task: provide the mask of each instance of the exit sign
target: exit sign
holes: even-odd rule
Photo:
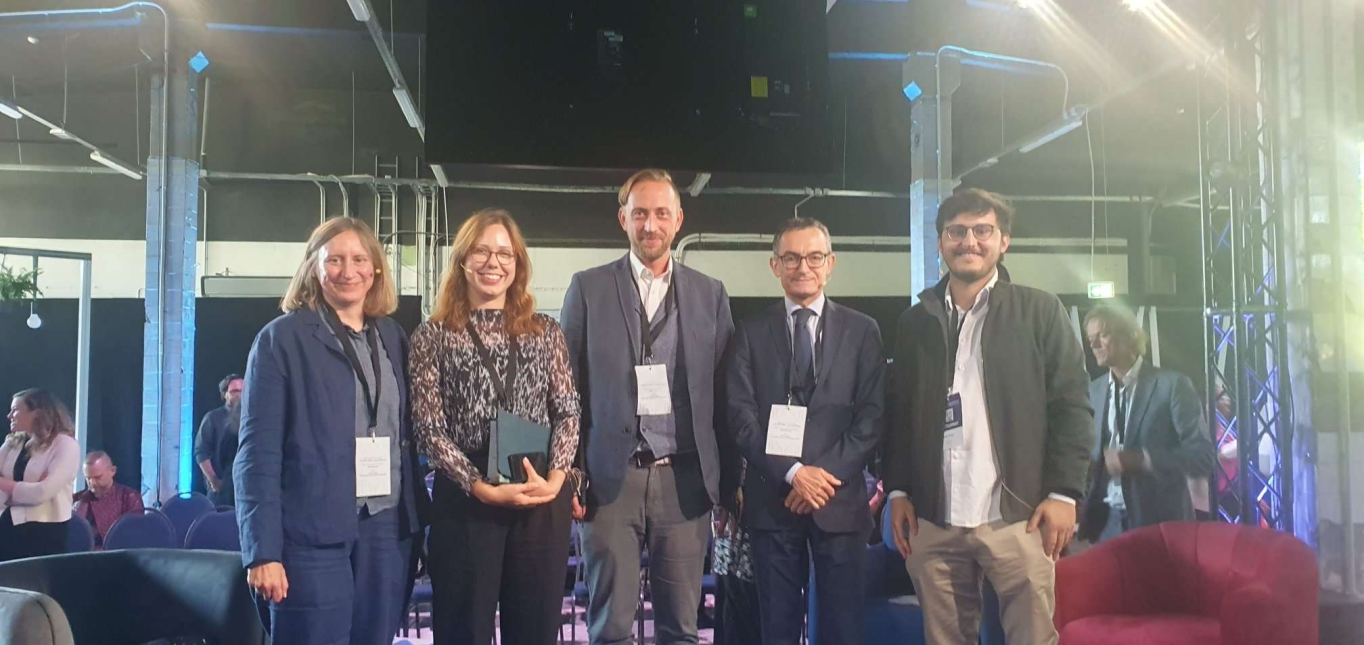
[[[1088,282],[1088,297],[1091,299],[1110,299],[1115,297],[1116,293],[1114,282],[1109,281],[1103,281],[1099,282]]]

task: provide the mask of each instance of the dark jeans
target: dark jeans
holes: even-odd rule
[[[552,645],[557,639],[568,558],[571,517],[570,490],[566,485],[554,501],[524,510],[490,506],[478,501],[453,482],[438,473],[434,488],[433,511],[428,558],[433,594],[433,620],[434,642],[440,645],[486,645],[492,642],[495,613],[500,609],[501,645]]]
[[[284,544],[283,561],[289,586],[287,598],[282,603],[269,603],[271,642],[277,645],[391,645],[402,615],[411,539],[399,539],[398,509],[392,508],[371,516],[366,513],[361,516],[357,541],[332,545],[310,545]]]

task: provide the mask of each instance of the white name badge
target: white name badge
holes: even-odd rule
[[[386,437],[364,437],[356,439],[356,493],[359,498],[386,496],[391,494],[391,472],[389,446],[390,439]]]
[[[767,455],[801,458],[807,414],[807,408],[802,406],[780,405],[772,405],[767,431],[766,450]]]
[[[649,415],[666,415],[672,412],[670,391],[666,364],[636,366],[637,388],[638,395],[637,414],[642,416]]]

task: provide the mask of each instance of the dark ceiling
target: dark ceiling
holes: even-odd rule
[[[1108,91],[1183,56],[1171,39],[1115,0],[1054,0],[1070,18],[1069,32],[1061,32],[1012,0],[837,1],[829,14],[828,40],[830,52],[902,54],[954,45],[1054,63],[1067,71],[1070,81],[1068,98],[1057,76],[966,67],[953,103],[957,168],[996,155],[1003,145],[1059,117],[1064,98],[1068,105],[1089,104]],[[1006,155],[996,166],[970,175],[965,181],[1018,194],[1088,194],[1092,177],[1099,192],[1152,195],[1186,191],[1197,184],[1195,74],[1176,67],[1093,112],[1087,125],[1027,155]],[[202,49],[213,63],[205,74],[222,83],[348,90],[387,91],[392,85],[363,26],[355,21],[343,0],[167,0],[164,4],[173,15],[176,65]],[[0,18],[0,95],[9,95],[11,76],[19,94],[60,92],[65,74],[73,93],[132,86],[135,66],[144,80],[159,67],[160,18],[124,13],[109,17]],[[900,94],[900,61],[858,57],[831,61],[831,106],[836,128],[860,127],[871,132],[846,145],[860,157],[847,163],[847,174],[868,179],[788,177],[763,179],[764,184],[840,184],[906,190],[910,104]],[[375,12],[394,35],[395,51],[411,84],[418,85],[425,3],[417,0],[374,0]],[[1194,31],[1207,29],[1212,19],[1209,0],[1165,0]],[[6,0],[8,11],[107,6],[110,2],[31,0]],[[717,177],[711,185],[752,183],[749,177]]]

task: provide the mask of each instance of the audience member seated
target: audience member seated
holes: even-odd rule
[[[138,491],[114,481],[117,468],[107,453],[98,450],[88,453],[83,468],[87,488],[76,495],[73,514],[83,517],[94,531],[96,551],[102,549],[105,536],[116,520],[128,513],[141,513],[145,508]]]

